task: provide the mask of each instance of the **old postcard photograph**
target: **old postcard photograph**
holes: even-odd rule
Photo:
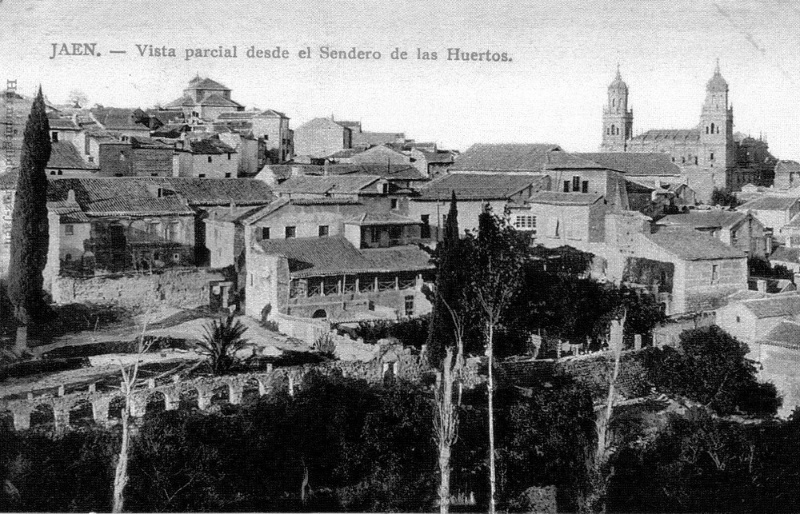
[[[0,0],[0,511],[11,512],[739,512],[800,512],[800,75],[800,6],[788,0],[477,1],[285,0],[178,1]]]

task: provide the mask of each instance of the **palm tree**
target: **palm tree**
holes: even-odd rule
[[[233,314],[219,320],[214,320],[209,324],[205,326],[205,333],[202,340],[195,342],[198,352],[207,357],[209,366],[213,375],[221,375],[230,370],[236,360],[235,353],[246,344],[248,340],[241,338],[248,328],[238,320],[234,320]]]

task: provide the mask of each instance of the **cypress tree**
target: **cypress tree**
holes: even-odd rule
[[[464,285],[462,279],[462,264],[459,257],[460,245],[458,221],[457,198],[453,190],[450,207],[444,229],[444,236],[437,248],[435,260],[437,267],[435,286],[436,290],[427,344],[429,364],[438,368],[445,353],[445,348],[454,344],[455,340],[451,316],[444,304],[443,299],[454,309],[459,309],[460,291]]]
[[[47,178],[45,169],[51,154],[50,131],[43,95],[40,87],[26,124],[22,148],[19,174],[13,213],[8,284],[8,294],[15,310],[15,317],[18,324],[17,347],[26,347],[26,329],[31,319],[39,318],[46,307],[43,296],[43,271],[46,264],[49,240],[47,208]]]

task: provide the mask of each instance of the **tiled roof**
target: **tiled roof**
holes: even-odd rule
[[[760,299],[746,300],[741,302],[741,305],[753,313],[758,319],[778,317],[792,317],[800,314],[800,295],[794,293],[778,294]]]
[[[344,223],[353,225],[364,226],[387,225],[418,225],[420,222],[393,212],[367,212],[351,218],[344,220]]]
[[[185,107],[190,107],[196,105],[196,103],[192,97],[188,95],[185,95],[181,97],[168,103],[164,107],[165,109]]]
[[[259,242],[260,248],[268,254],[277,254],[287,256],[291,275],[296,278],[322,276],[334,276],[349,273],[384,273],[404,271],[415,271],[431,268],[428,254],[413,246],[406,246],[382,249],[358,250],[344,237],[331,237],[327,238],[300,238],[263,240]]]
[[[340,275],[348,272],[352,273],[365,272],[371,268],[371,263],[346,239],[342,237],[331,237],[329,238],[299,238],[262,240],[258,245],[268,254],[277,254],[286,256],[289,261],[289,269],[292,276],[297,277]]]
[[[86,178],[55,178],[48,183],[48,201],[65,200],[70,189],[75,191],[77,201],[84,208],[92,203],[119,197],[134,198],[156,198],[159,187],[166,194],[173,193],[186,200],[190,206],[200,207],[228,205],[232,202],[240,206],[253,205],[264,205],[275,199],[268,185],[255,179],[207,179],[183,177],[88,177]]]
[[[418,152],[422,153],[428,163],[452,163],[454,160],[454,155],[452,152],[444,150],[442,151],[430,151],[417,148]]]
[[[346,197],[341,198],[335,197],[323,197],[321,198],[301,198],[291,199],[291,204],[301,206],[324,205],[360,205],[361,203],[358,199]]]
[[[558,145],[552,144],[475,144],[462,154],[456,158],[452,170],[459,171],[490,171],[513,172],[541,172],[546,169],[559,168],[599,168],[598,164],[564,152]]]
[[[632,138],[634,141],[653,140],[667,140],[690,141],[700,141],[700,131],[697,129],[653,129],[645,132]]]
[[[50,129],[63,130],[73,130],[77,131],[81,128],[75,124],[72,118],[49,117],[49,123]]]
[[[660,227],[657,232],[643,235],[666,252],[685,260],[710,260],[740,258],[745,259],[745,253],[723,243],[714,237],[687,227]]]
[[[789,320],[782,321],[765,335],[757,341],[757,343],[794,349],[800,349],[800,323]]]
[[[431,269],[434,267],[430,262],[430,255],[425,252],[416,246],[407,245],[395,247],[368,249],[361,250],[362,254],[370,264],[371,271],[378,272],[419,271],[422,270]]]
[[[729,211],[713,209],[702,211],[694,210],[686,213],[670,215],[665,216],[656,223],[660,225],[685,226],[697,229],[702,228],[712,228],[733,227],[748,217],[746,213],[737,211]]]
[[[65,141],[60,141],[51,143],[51,154],[46,167],[49,169],[83,169],[93,170],[97,168],[89,164],[84,161],[76,147],[71,142]]]
[[[800,263],[800,248],[793,247],[777,246],[773,252],[770,257],[770,261],[775,261],[795,263]]]
[[[287,118],[284,113],[271,109],[267,109],[263,111],[252,110],[221,113],[216,119],[224,121],[229,120],[251,120],[256,117],[267,118],[272,118],[276,117]]]
[[[597,163],[602,166],[622,172],[628,175],[645,175],[676,176],[680,176],[680,169],[676,164],[672,162],[670,155],[663,153],[634,153],[612,152],[605,152],[601,153],[578,153],[572,154]]]
[[[224,97],[220,94],[216,93],[204,96],[199,103],[201,106],[216,107],[241,107],[241,105],[236,102],[231,100]]]
[[[226,222],[237,222],[244,219],[263,208],[260,206],[252,207],[254,206],[240,207],[236,206],[232,207],[216,207],[208,209],[209,215],[208,219]]]
[[[327,156],[331,159],[336,159],[347,158],[351,157],[356,154],[364,152],[364,148],[349,148],[343,149],[337,151]]]
[[[604,197],[596,193],[570,193],[546,191],[541,191],[532,195],[526,202],[530,203],[560,205],[568,205],[585,206],[594,204]]]
[[[521,175],[512,173],[506,174],[455,173],[440,177],[424,185],[418,189],[419,196],[415,200],[431,201],[440,200],[450,200],[453,190],[458,199],[469,200],[504,200],[530,186],[536,191],[545,188],[549,179],[545,176],[539,176]]]
[[[107,130],[134,130],[149,131],[148,127],[134,121],[133,113],[136,109],[116,108],[95,108],[90,111],[93,118]]]
[[[207,155],[216,155],[230,153],[236,153],[235,149],[220,140],[212,138],[205,138],[201,139],[188,139],[188,148],[187,150],[194,154]]]
[[[228,88],[222,84],[209,78],[205,78],[197,82],[191,81],[188,89],[200,89],[223,90],[230,91],[230,88]]]
[[[780,211],[789,210],[799,199],[795,197],[783,196],[771,196],[767,195],[749,201],[737,207],[737,210],[745,211],[750,209],[755,210],[775,210]]]
[[[277,198],[268,204],[260,207],[249,214],[240,219],[244,225],[254,223],[262,219],[268,215],[276,211],[289,204],[290,204],[291,200],[285,197]]]
[[[370,132],[359,132],[353,131],[352,144],[354,145],[363,146],[380,145],[386,143],[391,143],[396,141],[405,139],[405,133],[392,133]]]
[[[164,197],[160,198],[148,197],[133,197],[120,195],[116,197],[98,200],[84,204],[83,209],[87,215],[108,216],[118,215],[122,216],[135,214],[148,215],[179,215],[194,216],[194,211],[180,199],[175,197]]]
[[[367,175],[331,175],[327,176],[298,176],[290,177],[279,185],[275,186],[275,193],[281,193],[334,194],[356,194],[360,193],[367,187],[377,181],[379,177]]]

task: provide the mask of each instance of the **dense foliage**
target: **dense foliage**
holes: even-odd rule
[[[27,325],[31,320],[44,318],[46,307],[43,290],[43,273],[47,259],[49,236],[48,230],[47,197],[47,177],[45,169],[51,153],[51,147],[49,125],[41,87],[34,101],[24,132],[19,175],[17,185],[12,219],[8,285],[8,295],[15,308],[15,317],[20,325]]]
[[[678,348],[665,347],[660,349],[654,349],[646,354],[645,366],[650,380],[659,391],[680,395],[703,404],[721,414],[730,414],[738,411],[753,414],[774,414],[781,404],[773,384],[758,383],[757,371],[753,363],[745,358],[748,347],[715,325],[708,327],[684,331],[681,335]]]
[[[242,337],[248,328],[231,314],[219,320],[213,320],[204,327],[203,339],[195,342],[198,353],[206,357],[208,367],[213,374],[220,375],[229,371],[234,365],[236,361],[236,352],[242,348],[248,341]]]
[[[711,205],[722,206],[733,208],[737,207],[739,204],[738,200],[735,194],[726,189],[714,188],[711,195],[710,202]]]
[[[186,410],[149,413],[133,442],[125,507],[133,511],[426,511],[434,508],[437,484],[435,443],[431,437],[433,403],[429,391],[401,382],[385,389],[352,379],[312,376],[294,396],[275,394],[245,408],[227,407],[217,414]],[[499,504],[513,510],[525,510],[523,491],[532,486],[558,484],[559,502],[566,508],[573,508],[581,493],[582,463],[591,444],[592,404],[587,392],[570,381],[559,381],[551,388],[540,388],[527,395],[514,388],[496,392]],[[0,478],[9,480],[0,506],[6,510],[40,511],[109,510],[113,465],[119,442],[118,430],[77,432],[55,439],[3,430],[0,443]],[[486,390],[476,390],[464,395],[461,436],[455,448],[454,493],[473,494],[478,502],[474,509],[484,509],[487,495],[486,470]]]
[[[663,430],[643,444],[628,446],[618,454],[608,499],[608,511],[616,512],[797,512],[800,501],[800,490],[796,486],[800,478],[800,468],[796,465],[800,457],[800,412],[796,411],[789,421],[750,426],[713,418],[702,409],[687,412],[686,416],[670,415]]]

